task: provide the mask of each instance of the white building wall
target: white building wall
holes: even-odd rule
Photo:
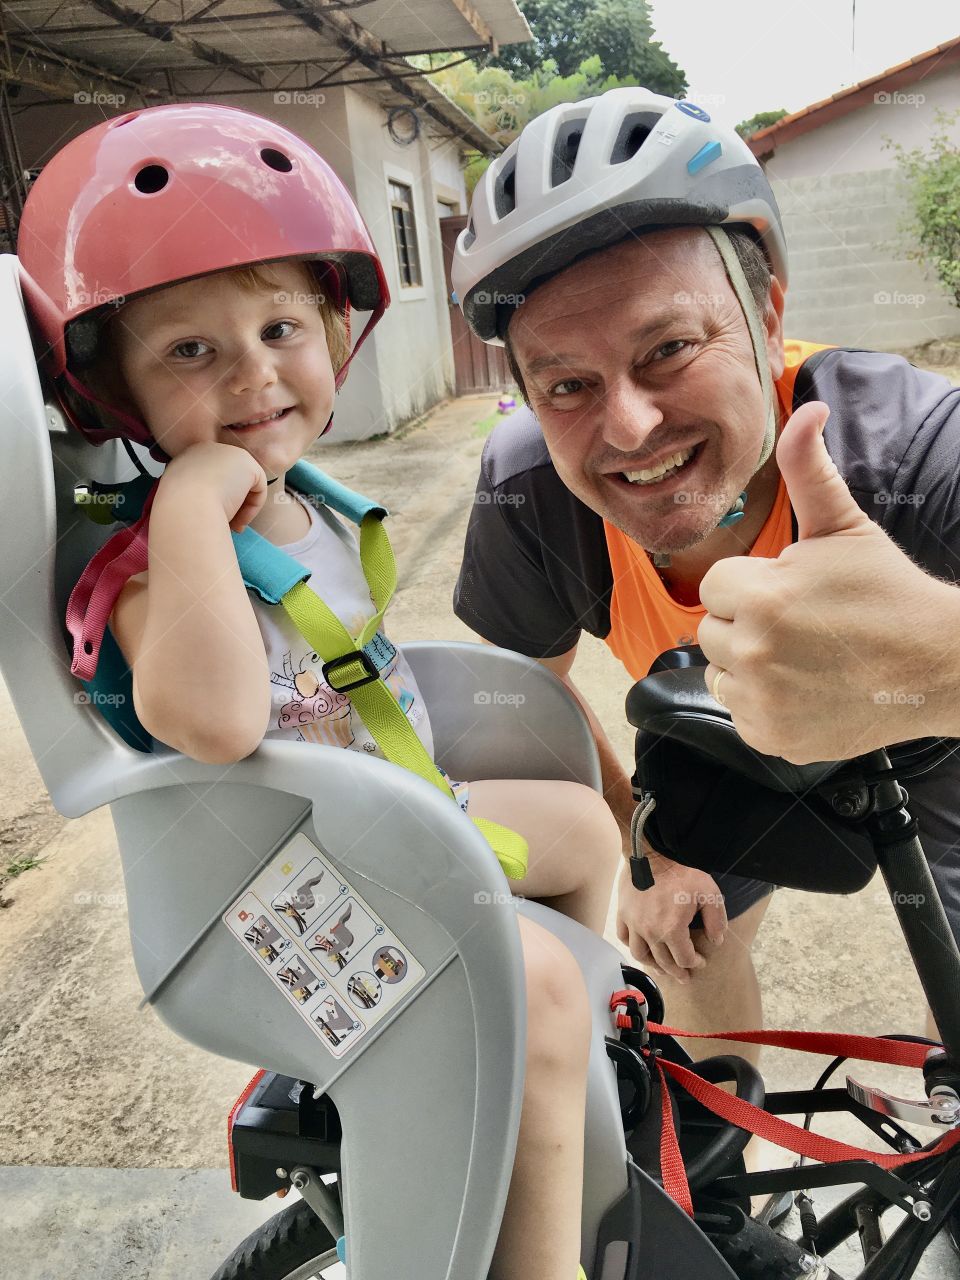
[[[904,229],[912,217],[909,196],[892,151],[883,146],[887,137],[909,149],[928,145],[937,108],[950,112],[960,107],[960,71],[952,69],[869,104],[779,146],[765,167],[783,216],[789,254],[790,276],[785,322],[789,337],[883,350],[906,349],[936,339],[960,337],[960,310],[937,280],[906,254],[913,241]],[[955,130],[960,144],[960,123]]]
[[[421,413],[454,390],[454,371],[437,211],[437,185],[464,192],[456,145],[422,136],[408,147],[394,142],[386,130],[383,108],[357,91],[346,90],[356,196],[383,263],[391,294],[391,306],[368,342],[375,361],[375,370],[359,357],[365,375],[375,378],[378,409],[374,409],[372,388],[365,389],[362,410],[336,428],[339,439],[359,438],[387,431]],[[415,288],[401,286],[388,189],[390,180],[402,182],[412,190],[423,285]]]
[[[885,169],[771,183],[782,213],[788,249],[790,276],[784,324],[788,337],[879,350],[905,350],[932,340],[960,336],[960,312],[938,281],[926,274],[917,262],[906,258],[902,228],[910,213],[905,187],[896,172]]]

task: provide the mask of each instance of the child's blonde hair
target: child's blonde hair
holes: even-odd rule
[[[329,274],[336,269],[323,262],[299,259],[294,262],[303,272],[305,284],[310,285],[306,295],[314,300],[320,313],[333,370],[336,374],[347,360],[350,350],[348,331],[345,316],[330,298]],[[112,358],[111,326],[122,312],[122,306],[102,327],[96,356],[91,365],[79,375],[97,396],[108,404],[118,393],[116,364]],[[251,292],[280,291],[280,284],[271,270],[275,263],[257,263],[226,269],[215,274],[230,275],[242,289]],[[96,426],[108,425],[109,412],[64,386],[60,393],[66,396],[72,411]]]

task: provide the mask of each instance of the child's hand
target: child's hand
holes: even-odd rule
[[[178,485],[198,486],[206,493],[213,493],[221,502],[232,532],[241,533],[262,509],[267,497],[267,477],[262,467],[250,453],[237,446],[213,442],[202,442],[190,446],[168,463],[164,475],[164,481],[172,480]]]

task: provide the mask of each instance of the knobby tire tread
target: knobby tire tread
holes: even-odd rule
[[[277,1214],[249,1235],[220,1267],[210,1280],[280,1280],[306,1262],[335,1248],[336,1242],[325,1226],[306,1202],[301,1200]]]

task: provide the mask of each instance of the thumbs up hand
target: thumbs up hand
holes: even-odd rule
[[[928,576],[857,506],[826,449],[821,433],[830,411],[824,403],[803,404],[786,423],[777,445],[777,461],[797,520],[799,541],[785,548],[776,559],[738,556],[717,561],[703,578],[699,594],[707,611],[697,638],[709,662],[704,678],[711,693],[720,671],[726,672],[718,691],[743,739],[756,750],[801,764],[822,760],[846,759],[886,745],[923,736],[960,734],[960,590]]]

